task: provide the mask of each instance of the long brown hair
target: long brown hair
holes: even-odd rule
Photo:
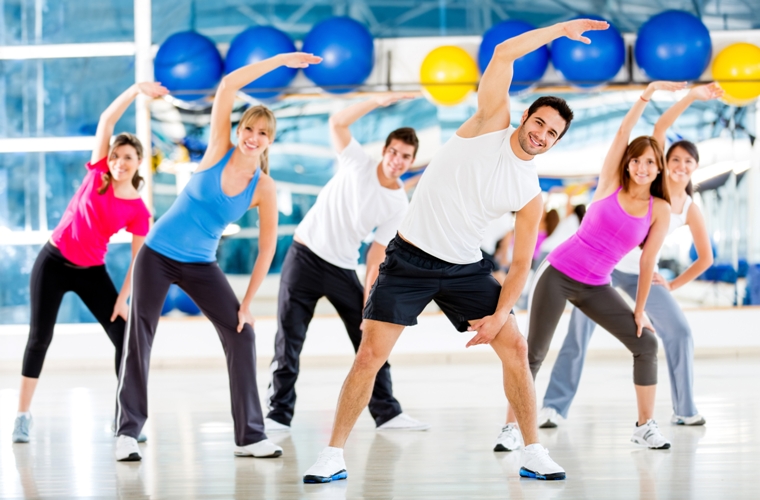
[[[135,150],[138,158],[138,162],[141,162],[143,157],[143,148],[139,139],[133,134],[124,131],[116,136],[109,150],[108,159],[116,148],[125,145],[132,146]],[[110,169],[101,175],[102,182],[97,191],[100,196],[106,192],[112,181]],[[131,182],[135,189],[139,189],[144,180],[137,170],[132,178]]]
[[[247,109],[239,121],[238,128],[247,126],[257,121],[261,118],[264,118],[266,122],[266,130],[270,140],[270,145],[274,142],[276,131],[276,119],[272,111],[262,105],[257,105]],[[269,174],[269,161],[268,159],[269,147],[260,154],[260,167],[263,173]]]
[[[657,176],[650,186],[650,194],[655,197],[663,199],[670,204],[670,196],[666,178],[666,172],[662,149],[657,140],[651,136],[640,136],[635,139],[629,144],[621,161],[619,167],[620,184],[625,192],[629,191],[628,190],[631,179],[628,167],[631,160],[642,156],[647,148],[651,147],[655,156],[655,160],[658,170]]]

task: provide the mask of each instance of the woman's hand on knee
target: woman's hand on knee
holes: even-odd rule
[[[654,333],[657,333],[646,315],[643,311],[634,312],[634,317],[637,327],[637,337],[642,337],[643,329],[646,328],[650,330]]]
[[[237,328],[237,332],[241,333],[245,325],[245,324],[249,324],[253,328],[255,320],[247,307],[241,305],[240,310],[239,308],[238,315],[239,323]]]

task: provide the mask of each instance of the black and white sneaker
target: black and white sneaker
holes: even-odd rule
[[[117,461],[141,461],[141,456],[140,451],[136,439],[125,435],[119,435],[116,444],[115,456]]]

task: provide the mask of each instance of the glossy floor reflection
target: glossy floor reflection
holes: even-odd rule
[[[503,415],[499,364],[396,366],[393,371],[397,396],[410,414],[433,423],[433,430],[423,433],[378,433],[365,412],[345,449],[349,479],[326,485],[302,485],[301,473],[312,464],[328,437],[337,394],[348,367],[304,368],[298,387],[298,410],[291,435],[271,435],[285,448],[282,459],[260,460],[234,457],[226,375],[223,370],[158,370],[151,373],[151,416],[145,428],[150,440],[142,447],[144,458],[141,463],[115,463],[110,430],[115,382],[110,372],[50,372],[43,374],[35,403],[31,444],[13,445],[10,441],[16,403],[18,377],[12,373],[0,373],[0,498],[54,498],[77,497],[106,498],[502,498],[527,499],[598,498],[644,499],[759,498],[756,476],[760,467],[760,391],[755,382],[760,374],[758,359],[698,360],[696,367],[697,404],[709,423],[701,428],[674,427],[667,423],[670,414],[667,375],[661,366],[661,386],[656,417],[674,445],[670,451],[647,451],[628,442],[636,414],[628,361],[589,362],[571,418],[557,429],[541,431],[541,440],[568,473],[567,481],[547,483],[518,478],[519,454],[491,452]],[[544,394],[549,369],[543,369],[537,382],[538,395]],[[260,371],[260,384],[264,395],[267,373]]]

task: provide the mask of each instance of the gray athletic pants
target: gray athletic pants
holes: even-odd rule
[[[689,417],[698,414],[693,397],[693,341],[690,328],[684,314],[671,294],[664,286],[652,285],[645,309],[664,345],[670,378],[673,410],[676,415]],[[543,401],[543,406],[553,408],[566,419],[571,404],[577,391],[588,345],[596,324],[578,309],[574,309],[571,316],[568,332],[552,370],[551,379]],[[612,275],[612,285],[620,288],[634,300],[637,292],[638,275],[615,270]]]
[[[116,434],[137,438],[148,416],[147,386],[151,349],[162,307],[171,284],[175,283],[187,293],[216,328],[226,356],[229,375],[235,442],[240,447],[266,439],[262,412],[256,380],[256,360],[255,335],[252,327],[246,323],[241,333],[237,332],[239,303],[224,274],[216,263],[181,263],[156,252],[145,245],[139,252],[133,267],[132,284],[133,290],[124,343],[124,351],[117,392]]]
[[[632,311],[617,291],[610,285],[593,286],[576,281],[553,267],[548,261],[544,261],[537,270],[533,287],[529,297],[529,322],[528,335],[529,363],[534,379],[547,353],[555,330],[568,300],[575,306],[621,341],[633,355],[633,380],[635,385],[646,386],[657,384],[657,340],[652,330],[644,329],[641,337],[637,337],[637,328]]]

